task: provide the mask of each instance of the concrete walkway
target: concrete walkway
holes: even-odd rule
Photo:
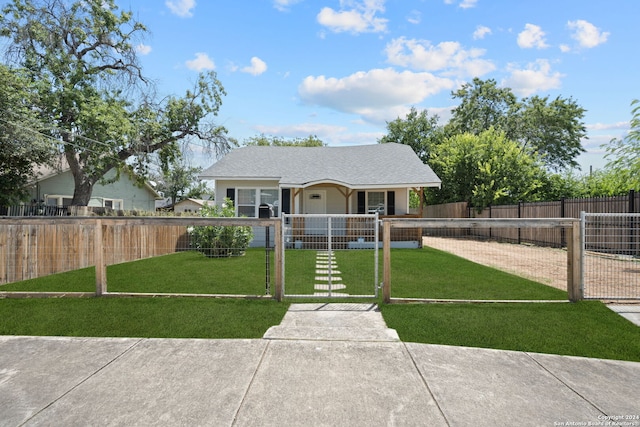
[[[103,425],[319,426],[406,426],[517,426],[598,425],[640,425],[640,370],[640,363],[400,342],[394,331],[387,328],[375,306],[367,304],[293,304],[280,325],[269,329],[262,340],[138,339],[31,337],[0,336],[0,426],[39,425],[68,426]]]

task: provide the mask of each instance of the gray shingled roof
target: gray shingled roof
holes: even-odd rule
[[[440,186],[441,181],[428,165],[422,163],[410,147],[402,144],[389,143],[383,144],[339,147],[289,147],[251,146],[234,149],[223,158],[200,174],[200,178],[217,180],[228,179],[277,179],[282,187],[304,187],[315,184],[329,182],[337,183],[353,188],[362,188],[374,186],[405,187],[427,187]]]

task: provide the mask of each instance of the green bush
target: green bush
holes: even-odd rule
[[[195,227],[189,227],[190,241],[191,247],[201,252],[208,257],[226,257],[244,255],[245,251],[253,237],[253,232],[251,227],[247,226],[197,226]],[[235,217],[235,210],[233,204],[230,199],[226,199],[221,206],[204,206],[200,211],[200,216],[205,217]]]

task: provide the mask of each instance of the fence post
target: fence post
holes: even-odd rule
[[[567,229],[567,259],[568,263],[567,280],[567,289],[569,300],[573,302],[581,300],[582,298],[580,290],[581,275],[581,253],[580,244],[581,240],[580,236],[581,228],[581,221],[574,221],[571,227]]]
[[[283,288],[283,259],[284,243],[282,221],[274,221],[274,234],[275,257],[274,261],[275,265],[275,298],[278,302],[282,302]]]
[[[390,303],[391,293],[391,255],[390,251],[391,233],[391,223],[387,220],[383,220],[383,303]]]
[[[96,279],[96,295],[101,296],[107,292],[107,287],[106,266],[104,262],[103,245],[103,241],[102,220],[98,219],[95,223],[94,242],[94,259]]]
[[[565,199],[563,196],[560,200],[560,216],[561,218],[565,218],[566,214],[565,205]],[[561,248],[565,246],[566,242],[566,233],[564,228],[561,228],[560,231],[561,234],[560,239],[560,246]]]

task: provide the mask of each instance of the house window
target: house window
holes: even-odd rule
[[[266,203],[273,205],[273,215],[277,217],[280,214],[278,209],[279,205],[278,189],[262,189],[257,191],[261,192],[260,193],[260,204]]]
[[[72,201],[72,197],[68,196],[56,195],[46,195],[45,197],[45,201],[46,205],[51,206],[65,207],[70,206]]]
[[[272,189],[237,189],[236,208],[237,216],[256,217],[258,216],[259,205],[265,203],[273,205],[274,216],[279,216],[279,191],[276,187]]]
[[[110,208],[116,210],[121,210],[123,207],[123,200],[121,199],[103,199],[103,207]]]
[[[237,189],[237,216],[255,217],[257,216],[256,211],[256,189]]]
[[[383,215],[385,214],[385,192],[371,191],[367,193],[367,213],[372,214],[376,213]]]

